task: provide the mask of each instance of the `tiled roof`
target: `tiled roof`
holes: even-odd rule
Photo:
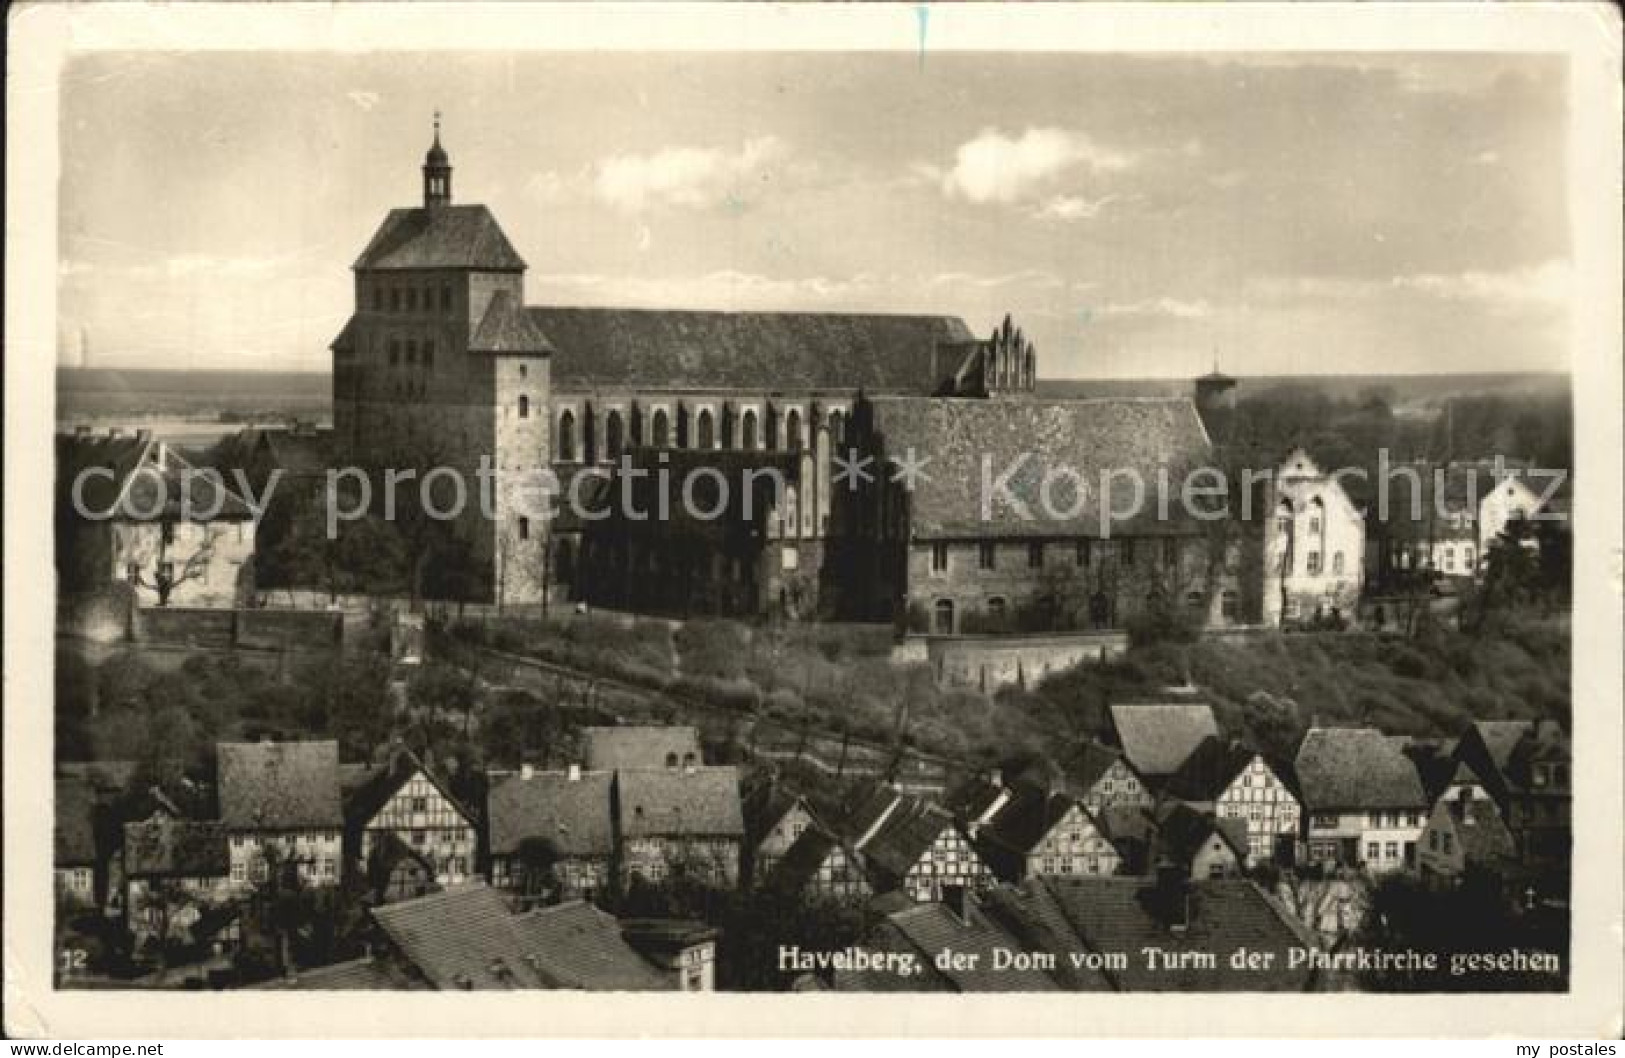
[[[743,837],[744,830],[740,801],[738,771],[734,766],[668,770],[621,770],[616,775],[622,833],[627,838],[654,836],[688,836]]]
[[[425,778],[451,805],[466,822],[473,824],[477,817],[451,789],[448,783],[409,748],[400,746],[385,766],[373,772],[361,785],[345,792],[345,815],[352,824],[363,827],[420,771]],[[348,773],[342,765],[335,769],[335,775],[341,783]]]
[[[331,427],[319,427],[308,429],[279,427],[263,429],[262,436],[273,465],[292,475],[303,476],[322,474],[331,466],[333,435]]]
[[[655,991],[675,989],[675,982],[639,955],[624,939],[619,924],[612,916],[583,901],[574,901],[521,914],[513,922],[531,966],[550,982],[550,987],[594,991]]]
[[[904,800],[903,795],[886,783],[876,780],[866,780],[855,785],[849,792],[844,802],[847,807],[846,813],[835,820],[837,832],[847,841],[855,843],[861,840],[876,824],[880,822]]]
[[[873,836],[859,850],[866,864],[879,870],[884,879],[894,881],[902,878],[920,859],[944,831],[955,826],[952,817],[940,807],[921,798],[905,796],[895,810],[890,813]]]
[[[1183,930],[1174,928],[1154,883],[1131,877],[1044,878],[1027,884],[1047,887],[1072,931],[1088,950],[1128,955],[1126,968],[1106,971],[1120,991],[1230,992],[1235,991],[1307,991],[1315,977],[1309,969],[1288,967],[1288,949],[1305,946],[1307,939],[1252,882],[1242,879],[1202,880],[1189,885],[1189,921]],[[1213,954],[1217,966],[1207,969],[1174,965],[1150,969],[1141,950],[1152,946],[1167,952],[1197,952]],[[1244,948],[1250,952],[1275,954],[1268,970],[1241,970],[1232,965],[1230,956]]]
[[[516,271],[526,267],[485,205],[449,205],[431,208],[401,208],[391,210],[352,268],[357,269],[418,269],[441,268]]]
[[[469,343],[469,352],[498,354],[517,353],[552,353],[553,347],[547,336],[508,291],[502,289],[493,295]]]
[[[58,507],[60,515],[75,515],[71,488],[82,472],[94,468],[112,471],[112,479],[100,474],[85,478],[80,494],[84,509],[99,515],[110,512],[119,520],[140,521],[181,517],[183,513],[195,520],[238,520],[252,517],[247,503],[227,485],[224,475],[217,482],[213,475],[182,473],[196,468],[169,446],[154,442],[150,433],[144,430],[132,437],[83,436],[60,434],[56,437]]]
[[[1125,861],[1134,862],[1148,851],[1154,828],[1154,822],[1149,813],[1141,805],[1107,805],[1096,817],[1097,827]]]
[[[1257,753],[1239,745],[1229,743],[1217,736],[1208,736],[1202,740],[1167,781],[1164,790],[1171,795],[1189,801],[1211,801],[1216,799],[1242,771],[1250,765]]]
[[[1426,799],[1416,767],[1404,753],[1378,731],[1368,728],[1312,728],[1306,735],[1297,755],[1295,766],[1306,809],[1316,811],[1422,808]]]
[[[1088,946],[1081,943],[1051,891],[1036,878],[1019,887],[1000,886],[984,895],[981,906],[984,913],[998,923],[1003,930],[1016,938],[1024,950],[1053,953],[1057,956],[1053,978],[1067,991],[1112,991],[1116,985],[1101,970],[1072,964],[1071,954],[1089,952]]]
[[[994,969],[994,949],[1018,950],[1020,946],[993,922],[972,910],[968,920],[962,919],[945,905],[933,901],[892,914],[888,920],[912,945],[928,963],[945,950],[977,958],[964,964],[933,967],[948,979],[955,992],[1046,992],[1059,990],[1057,983],[1042,970],[1009,968]]]
[[[612,771],[624,769],[656,769],[669,767],[668,758],[674,756],[679,766],[690,753],[696,762],[701,760],[701,750],[697,730],[690,726],[659,726],[627,725],[612,727],[588,727],[583,729],[585,768],[596,771]]]
[[[1052,792],[1019,783],[1013,790],[1013,796],[982,832],[987,839],[1020,854],[1027,855],[1073,808],[1082,808],[1073,798],[1058,792]]]
[[[1238,857],[1244,860],[1247,854],[1247,845],[1244,821],[1239,846],[1234,831],[1223,829],[1212,815],[1199,812],[1178,801],[1164,803],[1157,813],[1155,824],[1155,850],[1153,860],[1165,856],[1175,864],[1188,869],[1195,857],[1214,835],[1218,834]]]
[[[403,958],[438,990],[540,988],[548,985],[524,959],[526,952],[512,921],[514,917],[500,893],[477,883],[373,908],[372,915]]]
[[[994,782],[989,776],[977,775],[968,779],[950,791],[944,800],[944,806],[957,820],[966,825],[980,820],[1007,793],[1003,782]]]
[[[1496,767],[1505,772],[1512,760],[1513,754],[1519,743],[1532,728],[1528,721],[1490,721],[1478,720],[1472,725]]]
[[[805,392],[931,393],[958,365],[950,344],[974,340],[962,321],[952,317],[773,312],[722,312],[570,307],[530,307],[526,312],[555,347],[551,378],[556,391],[626,385],[646,392],[652,388]]]
[[[1201,528],[1179,502],[1168,505],[1169,518],[1158,518],[1154,483],[1164,467],[1173,481],[1210,458],[1206,437],[1193,405],[1187,400],[1014,401],[904,398],[881,398],[870,401],[875,444],[884,459],[905,458],[910,450],[931,460],[909,496],[910,529],[917,538],[985,538],[1101,537],[1102,481],[1113,490],[1107,524],[1115,535],[1191,535]],[[1005,482],[1003,492],[983,488],[985,460],[992,480]]]
[[[263,990],[336,991],[351,990],[377,990],[382,991],[427,990],[428,986],[418,977],[389,959],[368,956],[358,959],[300,971],[293,977],[277,978],[251,987]]]
[[[841,842],[833,833],[815,824],[806,828],[792,843],[773,868],[767,879],[767,886],[789,892],[799,892],[812,881],[831,854],[841,848]]]
[[[581,858],[607,858],[613,850],[612,807],[613,772],[581,772],[573,782],[567,772],[534,772],[528,780],[518,773],[495,781],[488,794],[490,850],[494,855],[512,855],[526,838],[542,838],[550,841],[561,856]]]
[[[653,990],[672,986],[625,944],[613,919],[584,903],[576,902],[514,916],[501,894],[478,883],[372,909],[372,914],[402,957],[438,990],[582,988],[597,990]]]
[[[1205,738],[1218,738],[1220,734],[1212,709],[1208,704],[1120,704],[1111,706],[1110,715],[1125,756],[1141,775],[1153,778],[1167,777],[1179,769]]]
[[[748,786],[742,797],[742,810],[746,836],[752,844],[757,844],[795,808],[799,805],[804,811],[808,810],[804,799],[797,793],[781,783],[770,778]]]
[[[344,821],[338,782],[338,747],[335,741],[221,743],[217,746],[220,811],[222,821],[231,829],[281,829],[341,827]]]
[[[1467,861],[1475,864],[1490,865],[1516,859],[1517,851],[1514,839],[1493,802],[1475,799],[1464,804],[1462,817],[1454,820],[1454,829]]]
[[[96,826],[96,790],[88,780],[73,778],[57,778],[54,783],[54,865],[60,867],[93,865],[97,859]]]
[[[148,821],[124,824],[124,866],[129,877],[163,876],[176,877],[218,877],[229,873],[230,861],[226,828],[219,823],[173,820]]]

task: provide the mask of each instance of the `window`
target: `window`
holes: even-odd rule
[[[246,873],[245,864],[238,862],[231,865],[231,879],[235,882],[242,882],[246,880]]]
[[[1221,593],[1221,614],[1227,620],[1236,620],[1239,615],[1239,596],[1235,590],[1226,590]]]
[[[996,568],[996,545],[989,542],[979,544],[979,568],[983,570],[992,570]]]
[[[757,448],[757,418],[754,410],[746,410],[743,414],[741,422],[741,447],[747,450],[751,450]]]
[[[1388,859],[1395,860],[1399,858],[1399,846],[1397,841],[1390,841],[1386,843],[1386,855]]]
[[[427,797],[421,796],[416,796],[411,798],[410,804],[411,806],[410,810],[415,813],[427,812],[428,804]]]
[[[382,288],[376,287],[373,290],[373,307],[374,311],[382,311],[384,307],[384,293]]]
[[[1002,621],[1006,614],[1006,600],[1001,597],[993,597],[988,600],[987,606],[989,616],[996,621]]]
[[[1092,541],[1088,539],[1081,539],[1076,543],[1075,564],[1079,567],[1086,567],[1091,564],[1092,556]]]
[[[799,569],[799,553],[797,548],[792,545],[783,547],[781,554],[781,568],[785,571],[795,571]]]
[[[1322,553],[1313,551],[1308,553],[1307,558],[1307,571],[1309,575],[1317,575],[1321,572],[1322,564]]]
[[[127,580],[133,584],[139,581],[141,568],[139,562],[131,561],[126,564],[126,574]]]
[[[397,312],[400,310],[400,292],[398,288],[391,287],[389,293],[389,312]]]
[[[669,418],[665,409],[658,409],[653,413],[652,426],[652,442],[654,447],[663,448],[669,446]]]
[[[1454,566],[1454,549],[1450,547],[1443,548],[1443,569],[1448,570],[1453,570]]]
[[[1205,600],[1202,592],[1194,590],[1187,593],[1186,598],[1186,602],[1187,608],[1195,612],[1200,613],[1204,608],[1205,604]]]
[[[398,365],[400,358],[400,342],[396,339],[391,339],[389,343],[388,352],[388,361],[391,366]]]
[[[1335,552],[1333,558],[1333,564],[1332,571],[1334,575],[1343,575],[1345,566],[1343,552]]]
[[[1449,834],[1442,835],[1443,843],[1443,853],[1447,855],[1453,854],[1453,837]]]
[[[714,433],[713,416],[709,409],[702,409],[699,413],[697,420],[698,448],[707,449],[714,447]]]
[[[425,340],[422,345],[422,358],[423,364],[427,367],[432,367],[434,360],[434,344],[432,340]]]
[[[618,410],[611,410],[606,417],[605,437],[607,454],[612,461],[619,461],[624,449],[624,432],[622,416]]]
[[[1320,517],[1316,516],[1310,519],[1309,526],[1309,532],[1313,534],[1318,534],[1321,530],[1321,521]]]
[[[518,373],[521,380],[528,378],[528,366],[522,362],[518,367]]]
[[[785,421],[785,447],[792,451],[798,451],[802,448],[801,419],[799,411],[792,409],[787,414]]]
[[[528,395],[520,394],[518,401],[518,414],[521,419],[529,417],[530,406]]]
[[[1040,542],[1033,542],[1028,544],[1028,564],[1029,568],[1042,568],[1044,560],[1044,545]]]
[[[943,599],[937,601],[934,606],[934,630],[937,634],[948,635],[954,634],[954,605],[951,600]]]
[[[575,419],[572,411],[564,410],[559,417],[558,432],[557,459],[561,461],[570,462],[576,460],[575,431]],[[657,424],[662,421],[657,416]]]
[[[1290,513],[1279,514],[1276,521],[1277,530],[1280,534],[1285,535],[1290,533],[1292,519]]]
[[[416,311],[417,307],[417,289],[414,287],[408,287],[405,292],[405,307],[408,312]]]
[[[948,568],[948,544],[939,542],[931,544],[931,571],[938,573],[945,572]]]
[[[1123,539],[1119,545],[1119,552],[1123,565],[1131,566],[1135,564],[1135,541],[1132,539]]]
[[[450,311],[452,307],[452,291],[450,285],[442,285],[440,289],[440,308],[445,311]]]
[[[521,516],[518,520],[518,529],[519,539],[523,541],[530,539],[530,525],[528,517]]]
[[[1374,861],[1378,859],[1380,854],[1380,843],[1372,841],[1367,843],[1366,850],[1366,859],[1369,861]]]
[[[411,834],[411,840],[413,845],[422,845],[426,843],[427,838],[426,831],[421,829],[414,829]]]

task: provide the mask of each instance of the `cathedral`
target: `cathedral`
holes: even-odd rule
[[[733,453],[792,465],[807,501],[789,532],[813,542],[828,532],[830,454],[847,442],[848,423],[860,398],[890,397],[996,399],[1031,395],[1037,375],[1036,350],[1008,320],[982,339],[955,317],[787,312],[723,312],[526,305],[525,263],[487,207],[454,203],[451,164],[436,121],[434,143],[423,160],[421,206],[391,210],[354,264],[354,311],[332,346],[335,463],[363,467],[451,467],[473,477],[485,455],[499,474],[493,518],[471,511],[457,526],[483,574],[479,597],[519,605],[586,595],[583,526],[568,514],[551,525],[533,524],[501,473],[552,467],[566,491],[576,474],[607,478],[623,456],[635,452]]]

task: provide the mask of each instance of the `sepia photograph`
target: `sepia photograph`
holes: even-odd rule
[[[1592,203],[1575,57],[1555,46],[1433,47],[1050,45],[1021,27],[1041,12],[880,4],[886,45],[734,44],[777,9],[714,16],[739,31],[675,45],[622,28],[616,44],[454,43],[151,46],[88,36],[56,65],[50,259],[42,341],[5,359],[47,387],[30,460],[53,509],[37,559],[7,558],[43,628],[28,732],[50,772],[6,809],[36,814],[50,849],[49,992],[249,993],[269,1012],[298,992],[743,993],[788,1005],[884,993],[892,1007],[962,993],[1264,993],[1570,997],[1619,960],[1619,321],[1598,328]],[[1579,831],[1587,814],[1609,830],[1590,839],[1606,891],[1586,905]],[[1588,9],[1615,52],[1619,18]],[[966,42],[968,19],[1010,31]],[[1585,802],[1582,770],[1613,800]],[[8,674],[7,732],[23,705]]]

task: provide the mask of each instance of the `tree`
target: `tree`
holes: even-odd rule
[[[187,582],[203,579],[214,556],[215,543],[225,531],[224,526],[212,523],[188,521],[166,514],[156,522],[158,544],[151,577],[142,571],[139,564],[134,564],[130,583],[157,594],[158,607],[167,607],[174,590]],[[198,537],[191,546],[180,540],[176,529],[182,525],[195,527]]]
[[[1539,558],[1529,544],[1532,534],[1531,524],[1521,519],[1512,519],[1488,548],[1485,555],[1485,573],[1482,584],[1470,594],[1463,608],[1466,630],[1476,635],[1485,631],[1494,615],[1504,613],[1528,602],[1534,597],[1540,586]]]

